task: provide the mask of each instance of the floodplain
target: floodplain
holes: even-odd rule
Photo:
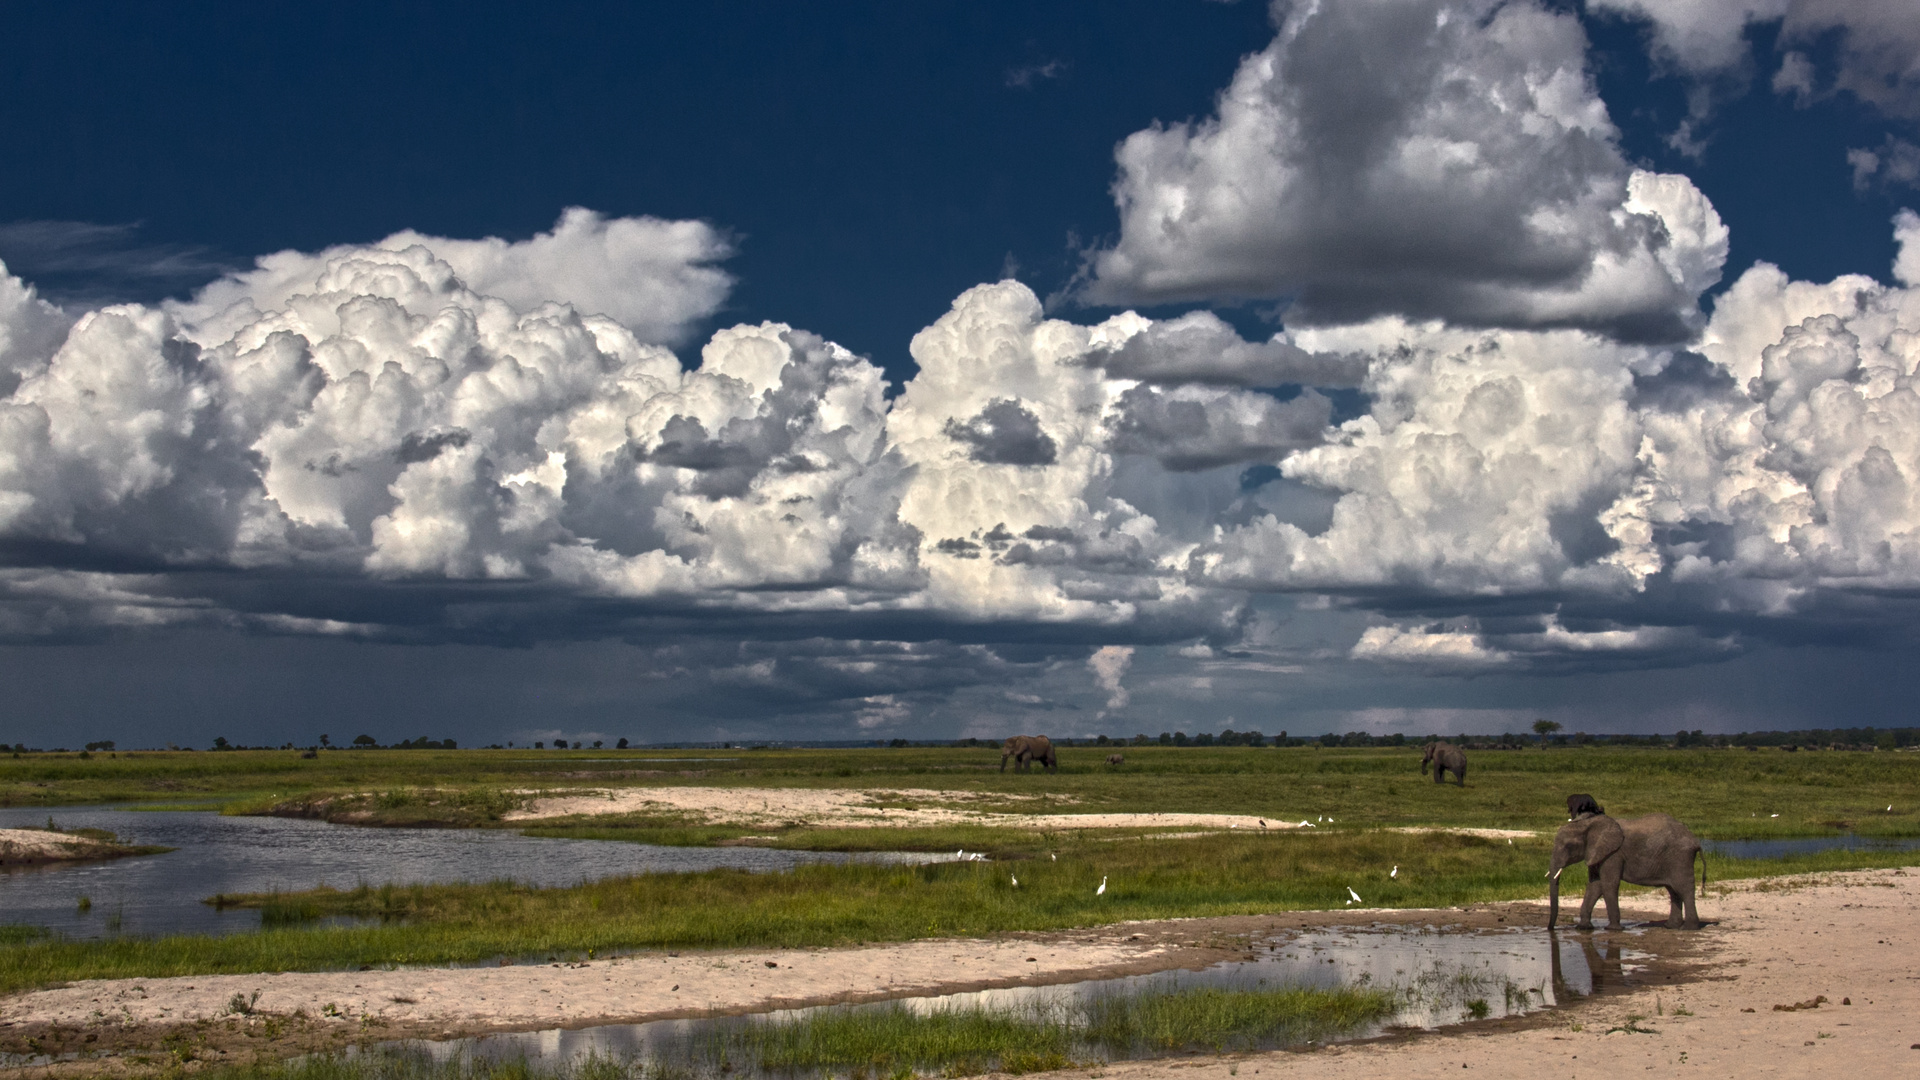
[[[1535,900],[1567,793],[1590,792],[1616,817],[1664,810],[1710,841],[1920,838],[1920,756],[1914,753],[1573,746],[1474,752],[1464,787],[1420,776],[1418,747],[1063,747],[1059,772],[1001,770],[997,747],[915,747],[838,750],[404,750],[164,752],[0,757],[0,805],[47,807],[105,804],[318,818],[368,828],[506,829],[530,836],[663,845],[747,845],[815,851],[912,851],[978,855],[923,865],[805,865],[767,874],[730,870],[597,877],[588,865],[574,885],[516,883],[511,865],[490,882],[378,880],[200,899],[262,912],[262,928],[254,933],[72,939],[17,925],[0,932],[0,993],[14,996],[83,980],[568,963],[678,950],[839,949],[883,943],[1060,935],[1127,923],[1353,909],[1439,910]],[[176,1024],[113,1063],[125,1072],[243,1068],[236,1076],[439,1075],[481,1066],[309,1054],[293,1063],[272,1038],[202,1042],[185,1056],[158,1048],[185,1029]],[[1775,858],[1707,857],[1709,884],[1920,864],[1920,851],[1855,842],[1818,851],[1789,845]],[[69,1043],[54,1032],[0,1029],[0,1051],[56,1067]],[[1018,1064],[985,1052],[961,1059],[997,1069]],[[584,1076],[618,1063],[572,1062],[561,1071]],[[343,1042],[379,1039],[378,1017]],[[832,804],[848,813],[774,811]],[[738,813],[686,809],[738,803]],[[579,812],[603,797],[612,813]],[[1578,898],[1578,871],[1562,890]]]

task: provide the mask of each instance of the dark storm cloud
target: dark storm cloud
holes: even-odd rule
[[[1630,340],[1681,340],[1697,322],[1696,298],[1718,278],[1727,238],[1704,198],[1683,178],[1636,173],[1620,153],[1617,134],[1586,73],[1585,37],[1576,18],[1521,1],[1358,2],[1275,6],[1280,32],[1269,49],[1245,60],[1208,120],[1141,130],[1121,145],[1115,193],[1123,225],[1119,242],[1091,254],[1083,300],[1099,304],[1287,299],[1289,324],[1346,322],[1391,313],[1470,325],[1591,327]]]
[[[944,430],[948,437],[969,447],[972,459],[983,463],[1025,466],[1051,465],[1058,459],[1057,444],[1043,429],[1037,416],[1015,399],[996,399],[975,416],[965,421],[949,420]]]
[[[1290,451],[1320,443],[1331,415],[1331,403],[1323,396],[1310,390],[1284,403],[1266,394],[1205,388],[1169,393],[1144,384],[1123,392],[1115,406],[1112,446],[1118,452],[1151,455],[1172,471],[1192,471],[1252,460],[1276,460]]]

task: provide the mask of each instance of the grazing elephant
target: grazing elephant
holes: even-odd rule
[[[1588,868],[1588,881],[1576,929],[1592,930],[1591,914],[1597,899],[1605,898],[1609,930],[1622,929],[1618,913],[1618,894],[1621,881],[1637,885],[1665,887],[1670,897],[1669,928],[1698,929],[1701,924],[1697,913],[1693,866],[1702,849],[1700,842],[1680,821],[1661,812],[1623,821],[1601,814],[1585,815],[1561,827],[1556,836],[1549,870],[1551,908],[1548,928],[1556,927],[1559,910],[1559,878],[1565,867],[1584,861]],[[1706,883],[1703,863],[1701,885]]]
[[[1118,766],[1124,763],[1124,755],[1117,754],[1110,754],[1105,762],[1111,766]]]
[[[1466,765],[1464,753],[1458,748],[1446,742],[1433,742],[1425,745],[1421,765],[1422,775],[1426,775],[1430,763],[1433,767],[1433,778],[1435,783],[1442,783],[1445,771],[1452,771],[1459,785],[1463,787]]]
[[[1599,815],[1604,814],[1604,809],[1600,807],[1590,794],[1576,794],[1567,796],[1568,820],[1576,820],[1584,815]]]
[[[1016,735],[1004,741],[1001,769],[1004,773],[1009,757],[1015,761],[1016,771],[1028,771],[1032,761],[1039,761],[1046,770],[1057,772],[1057,751],[1047,736],[1036,736]]]

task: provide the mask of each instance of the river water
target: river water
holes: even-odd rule
[[[731,868],[775,872],[806,863],[860,861],[928,862],[954,858],[916,853],[849,854],[804,852],[750,847],[669,847],[623,842],[528,837],[504,830],[369,828],[298,819],[230,816],[194,811],[135,811],[102,807],[60,808],[0,808],[0,828],[43,825],[50,815],[61,828],[93,827],[111,830],[124,842],[174,847],[170,853],[109,861],[0,869],[0,923],[42,926],[73,937],[239,932],[259,928],[258,910],[219,910],[200,901],[214,894],[304,890],[324,885],[350,889],[358,884],[480,882],[503,879],[546,887],[641,873]]]
[[[1642,931],[1608,934],[1558,934],[1537,928],[1480,931],[1384,925],[1304,931],[1260,944],[1251,959],[1218,964],[1199,971],[1176,970],[1145,975],[1044,986],[1015,987],[863,1004],[780,1010],[750,1015],[509,1033],[457,1040],[393,1042],[375,1048],[376,1053],[423,1057],[436,1061],[525,1059],[550,1067],[595,1057],[648,1064],[667,1073],[697,1077],[727,1074],[735,1080],[761,1075],[733,1041],[725,1070],[712,1057],[730,1047],[729,1033],[756,1024],[784,1024],[829,1012],[859,1014],[903,1007],[918,1014],[975,1009],[1059,1017],[1104,996],[1215,988],[1370,986],[1395,992],[1396,1012],[1383,1021],[1346,1034],[1345,1038],[1367,1038],[1395,1028],[1434,1029],[1477,1019],[1514,1016],[1562,1005],[1604,989],[1630,984],[1652,955],[1637,948]],[[1107,1052],[1083,1047],[1077,1060],[1097,1060]],[[1126,1056],[1153,1056],[1147,1049]]]

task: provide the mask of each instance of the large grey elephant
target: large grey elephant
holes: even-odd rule
[[[1426,775],[1430,764],[1433,766],[1433,778],[1435,783],[1442,783],[1445,771],[1452,771],[1459,785],[1463,787],[1466,765],[1464,753],[1458,748],[1446,742],[1432,742],[1425,745],[1421,765],[1422,776]]]
[[[1557,832],[1549,870],[1551,910],[1547,927],[1556,927],[1559,911],[1559,878],[1565,867],[1585,861],[1589,879],[1576,928],[1592,930],[1591,915],[1597,899],[1605,898],[1608,930],[1622,929],[1618,913],[1618,894],[1621,881],[1637,885],[1665,887],[1670,898],[1669,928],[1699,929],[1693,866],[1703,847],[1698,839],[1678,820],[1661,812],[1621,821],[1603,814],[1588,814],[1566,824]],[[1705,870],[1702,862],[1701,887],[1705,885]]]
[[[1057,751],[1047,736],[1016,735],[1007,739],[1003,744],[1001,771],[1004,772],[1009,758],[1015,761],[1016,771],[1028,771],[1032,761],[1039,761],[1047,770],[1058,772]]]

